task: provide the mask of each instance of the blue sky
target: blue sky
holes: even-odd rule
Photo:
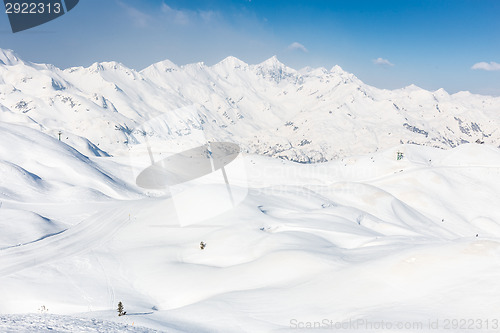
[[[23,58],[30,61],[51,63],[62,68],[79,65],[87,66],[96,61],[116,60],[132,68],[141,69],[157,61],[169,59],[178,64],[202,61],[211,65],[230,55],[235,56],[248,63],[258,63],[276,54],[283,63],[297,69],[306,66],[331,68],[335,63],[367,83],[382,88],[397,88],[413,84],[432,90],[443,88],[452,93],[462,90],[500,96],[500,0],[386,0],[299,1],[245,0],[80,0],[80,4],[66,15],[42,26],[12,35],[6,14],[0,15],[0,48],[12,48]]]

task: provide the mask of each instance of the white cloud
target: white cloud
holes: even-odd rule
[[[299,50],[304,52],[308,52],[307,48],[303,45],[302,44],[297,42],[294,42],[288,46],[288,49],[291,50]]]
[[[474,70],[478,70],[495,71],[500,70],[500,64],[495,62],[488,62],[490,63],[484,62],[480,62],[475,64],[470,68]]]
[[[170,20],[177,24],[184,25],[188,24],[190,21],[190,13],[187,11],[180,10],[174,9],[169,6],[165,3],[163,2],[161,7],[161,11],[168,16]]]
[[[386,66],[395,66],[389,60],[385,59],[379,57],[379,58],[373,60],[373,63],[377,65]]]
[[[147,27],[151,21],[152,18],[147,14],[139,10],[120,1],[117,2],[124,8],[126,12],[130,17],[135,25],[142,28]]]
[[[167,19],[167,21],[178,25],[185,25],[203,23],[212,23],[221,17],[219,11],[209,10],[201,10],[193,11],[195,10],[177,9],[173,8],[164,2],[162,2],[161,7],[161,12]]]
[[[216,18],[218,14],[214,11],[210,10],[206,11],[199,11],[199,15],[201,19],[205,22],[212,22]]]

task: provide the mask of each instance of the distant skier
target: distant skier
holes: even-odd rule
[[[200,249],[202,250],[206,247],[206,243],[202,241],[201,243],[200,241]]]

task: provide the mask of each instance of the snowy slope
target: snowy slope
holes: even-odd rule
[[[113,62],[63,70],[51,66],[24,62],[11,51],[2,50],[0,59],[0,332],[56,331],[109,332],[286,332],[313,325],[333,330],[331,323],[358,323],[344,331],[369,331],[366,323],[422,324],[413,331],[425,331],[430,321],[439,325],[431,331],[446,330],[445,319],[474,319],[475,331],[484,331],[498,319],[500,266],[500,158],[498,126],[500,99],[466,93],[429,92],[414,86],[392,91],[371,88],[339,67],[295,70],[282,64],[274,57],[258,65],[248,65],[232,56],[209,68],[202,63],[178,66],[166,60],[138,72]],[[135,185],[138,172],[169,155],[214,139],[239,143],[246,152],[224,168],[228,185],[221,170],[165,190],[147,190]],[[230,188],[236,207],[220,204]],[[118,317],[115,309],[121,300],[128,315]],[[405,154],[403,160],[396,160],[397,152]],[[466,143],[479,139],[486,144]]]
[[[132,325],[120,324],[112,322],[93,319],[89,320],[67,316],[60,316],[48,314],[32,315],[8,315],[4,316],[0,315],[0,330],[5,333],[22,333],[45,332],[49,331],[63,333],[69,333],[78,332],[83,333],[98,332],[115,333],[130,332],[153,333],[158,331],[142,327],[136,327]]]
[[[170,332],[271,332],[294,331],[294,325],[324,321],[345,322],[349,320],[415,322],[449,318],[496,318],[499,299],[492,289],[500,277],[500,215],[497,205],[500,199],[500,151],[489,145],[467,144],[448,150],[412,145],[401,145],[373,154],[354,156],[325,163],[301,164],[255,155],[245,156],[248,195],[237,207],[212,218],[181,226],[176,217],[175,197],[149,197],[122,176],[130,161],[116,157],[87,158],[66,145],[37,131],[4,124],[3,131],[14,137],[12,153],[1,155],[7,165],[21,165],[25,171],[14,168],[19,176],[2,178],[3,186],[19,196],[3,197],[0,219],[9,234],[0,239],[4,244],[0,249],[0,313],[20,314],[0,317],[0,324],[18,332],[43,318],[55,327],[84,327],[91,332],[96,323],[115,329],[108,321]],[[37,312],[44,305],[50,314],[71,315],[77,319],[20,315]],[[202,217],[206,213],[198,208],[207,197],[192,196],[192,209]],[[213,196],[219,196],[226,187],[222,179],[211,184]],[[66,200],[52,183],[75,187]],[[62,160],[76,176],[61,168],[50,173],[45,166],[51,160],[55,169]],[[128,315],[121,318],[116,315],[117,302],[122,300]],[[27,153],[41,151],[36,159],[27,159]],[[397,150],[404,153],[404,160],[396,161]],[[25,145],[26,136],[38,138]],[[206,241],[207,247],[200,251],[199,242]],[[19,190],[32,187],[31,193]]]
[[[414,143],[443,148],[455,147],[460,144],[480,140],[495,146],[500,146],[499,122],[500,98],[475,95],[465,92],[450,95],[442,89],[432,92],[412,86],[392,91],[376,89],[363,83],[353,75],[336,66],[329,70],[323,68],[295,70],[281,63],[274,57],[256,65],[249,65],[231,56],[213,66],[207,66],[201,63],[178,66],[167,60],[153,65],[139,72],[115,62],[96,63],[87,68],[80,67],[61,70],[51,65],[35,64],[23,61],[11,51],[1,50],[0,55],[0,121],[21,124],[40,130],[56,138],[61,130],[63,140],[83,153],[96,155],[117,154],[144,140],[172,143],[182,139],[188,146],[200,141],[200,137],[235,142],[242,145],[246,151],[303,162],[325,161],[339,157],[372,152],[402,143]]]
[[[22,126],[0,122],[1,143],[0,148],[0,168],[2,175],[0,179],[0,199],[35,202],[72,201],[74,195],[78,197],[84,197],[88,200],[101,201],[107,197],[116,198],[127,198],[134,195],[139,196],[137,189],[131,188],[122,180],[111,174],[99,165],[67,144],[39,131]]]

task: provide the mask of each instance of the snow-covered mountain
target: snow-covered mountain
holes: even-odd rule
[[[404,144],[375,154],[316,164],[301,164],[255,155],[245,155],[249,195],[237,206],[217,216],[183,226],[178,224],[172,197],[152,198],[142,195],[120,178],[120,157],[86,157],[65,144],[38,131],[7,123],[0,128],[3,138],[0,154],[0,332],[150,332],[145,327],[163,332],[288,332],[320,322],[359,323],[348,332],[360,332],[368,322],[420,323],[426,329],[430,319],[440,321],[440,331],[445,331],[447,318],[496,318],[500,301],[492,290],[500,278],[500,212],[497,207],[500,199],[500,150],[488,145],[465,144],[449,150]],[[207,195],[190,196],[191,204],[185,207],[204,218]],[[219,181],[211,185],[211,197],[220,198],[226,186],[221,176]],[[117,317],[117,302],[123,302],[128,315]],[[394,159],[398,150],[405,151],[404,160]],[[206,242],[206,248],[200,249],[200,241]],[[193,183],[194,191],[203,184]]]
[[[254,66],[231,57],[209,68],[200,63],[180,67],[166,60],[137,72],[117,63],[95,64],[88,68],[57,69],[53,66],[27,63],[9,51],[1,51],[0,58],[0,332],[272,332],[332,330],[351,323],[346,332],[372,331],[370,325],[397,332],[398,324],[411,323],[416,331],[441,331],[450,329],[445,320],[474,317],[477,330],[490,329],[498,316],[500,300],[494,291],[500,277],[500,202],[499,98],[460,93],[449,96],[445,91],[428,92],[413,86],[391,92],[370,87],[340,68],[292,70],[273,58]],[[220,160],[213,144],[208,175],[192,161],[195,153],[156,156],[215,138],[237,142],[252,153]],[[167,171],[152,176],[196,176],[156,192],[137,186],[136,171],[159,170]],[[123,302],[127,315],[117,316],[117,302]],[[335,159],[324,163],[295,164],[284,159],[307,162]],[[460,145],[448,150],[402,143],[412,142],[444,148]],[[487,144],[458,144],[479,139]],[[189,162],[173,164],[179,156]],[[143,150],[146,139],[152,154]],[[150,164],[149,156],[162,163]],[[381,326],[381,321],[395,326]]]
[[[24,125],[44,132],[55,138],[62,132],[61,139],[82,153],[95,156],[116,155],[139,143],[156,141],[173,150],[168,144],[183,142],[189,145],[204,139],[237,142],[245,151],[303,162],[318,162],[351,155],[373,152],[403,143],[414,143],[442,148],[454,147],[463,143],[481,141],[496,146],[500,146],[500,98],[476,95],[464,91],[451,95],[442,89],[432,92],[413,86],[391,91],[378,89],[365,84],[353,75],[336,66],[329,70],[323,68],[295,70],[281,63],[275,56],[257,65],[249,65],[231,56],[211,67],[200,63],[178,66],[167,60],[154,64],[139,72],[115,62],[96,63],[87,68],[78,67],[62,70],[51,65],[37,64],[24,61],[10,50],[0,50],[0,121]]]

